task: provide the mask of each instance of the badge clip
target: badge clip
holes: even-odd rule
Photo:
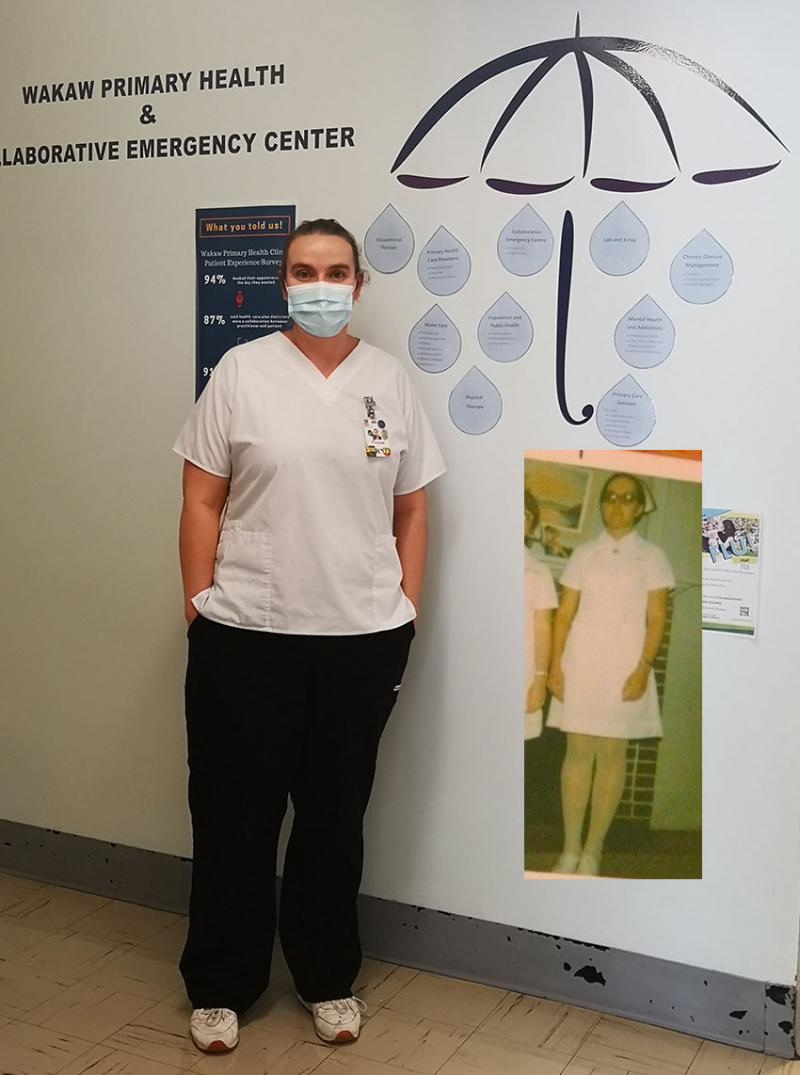
[[[368,395],[363,397],[366,410],[366,417],[363,422],[366,456],[371,458],[391,457],[391,448],[388,443],[389,435],[385,421],[378,416],[374,397]]]

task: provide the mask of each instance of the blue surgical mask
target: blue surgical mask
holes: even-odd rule
[[[310,283],[287,287],[289,316],[302,329],[313,336],[327,338],[335,336],[349,322],[352,311],[352,303],[353,289],[352,285],[320,283]]]

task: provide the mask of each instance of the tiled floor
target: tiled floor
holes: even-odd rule
[[[185,936],[185,917],[0,874],[0,1072],[4,1075],[176,1075],[184,1071],[213,1075],[394,1075],[400,1071],[447,1075],[694,1075],[800,1075],[800,1062],[792,1063],[585,1010],[375,961],[366,961],[356,989],[370,1007],[358,1042],[334,1049],[319,1044],[307,1013],[297,1004],[284,962],[278,956],[269,990],[243,1021],[239,1047],[227,1056],[207,1056],[194,1049],[187,1032],[189,1009],[175,964]]]

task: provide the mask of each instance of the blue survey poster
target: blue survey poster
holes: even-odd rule
[[[214,367],[224,353],[232,347],[283,328],[288,320],[287,305],[280,291],[279,272],[285,242],[295,223],[295,205],[196,209],[196,238],[197,308],[195,398],[199,397]]]

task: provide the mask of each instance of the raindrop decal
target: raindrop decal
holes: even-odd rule
[[[502,415],[502,401],[499,391],[474,365],[469,371],[455,386],[450,394],[448,406],[450,416],[453,422],[462,432],[473,435],[485,434],[496,425]]]
[[[706,230],[703,230],[680,250],[673,260],[670,270],[670,279],[675,292],[685,301],[695,304],[706,304],[716,301],[728,291],[733,278],[733,263],[727,252]]]
[[[392,205],[388,205],[368,229],[364,241],[364,251],[372,267],[382,273],[394,273],[403,268],[411,259],[414,249],[414,238],[410,226]]]
[[[624,315],[617,325],[614,337],[615,346],[621,358],[630,365],[639,368],[651,368],[665,361],[673,349],[675,341],[675,328],[670,318],[654,301],[649,295],[645,295],[637,304]]]
[[[609,275],[618,276],[626,275],[638,269],[646,259],[650,244],[649,235],[643,223],[628,207],[624,202],[620,202],[595,228],[590,241],[590,254],[596,266]]]
[[[552,231],[543,219],[528,203],[505,225],[500,234],[497,246],[498,256],[503,266],[514,275],[524,277],[534,275],[543,269],[551,259],[554,248],[554,240]]]
[[[533,339],[533,325],[527,313],[508,293],[504,293],[486,312],[481,319],[478,328],[478,340],[481,348],[488,357],[499,362],[513,362],[522,357],[530,347]]]
[[[471,263],[467,249],[443,226],[437,229],[420,253],[418,260],[418,275],[424,287],[433,294],[441,296],[453,295],[463,287],[470,275]]]
[[[461,350],[461,337],[457,327],[438,305],[434,305],[416,324],[411,331],[408,345],[411,358],[418,367],[426,372],[437,373],[447,370],[456,362]]]
[[[597,407],[596,418],[599,431],[605,439],[620,447],[629,447],[637,445],[646,439],[653,430],[656,418],[654,405],[652,400],[631,375],[627,375],[603,397]]]

